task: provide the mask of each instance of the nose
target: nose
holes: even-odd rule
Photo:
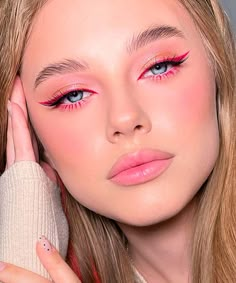
[[[127,94],[123,95],[119,95],[114,98],[109,100],[108,110],[107,127],[107,136],[108,140],[112,143],[117,143],[120,139],[125,138],[131,138],[136,137],[140,135],[146,134],[151,131],[152,126],[150,118],[141,105],[134,96]]]

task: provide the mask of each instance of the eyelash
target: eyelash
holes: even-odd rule
[[[139,77],[138,80],[142,79],[146,79],[161,80],[167,78],[171,75],[174,75],[175,73],[178,69],[188,58],[187,55],[188,57],[189,52],[177,57],[175,56],[171,58],[167,58],[162,60],[163,61],[157,61],[155,58],[149,65],[142,73]],[[166,69],[168,69],[168,65],[172,67],[161,74],[155,75],[155,74],[147,76],[144,75],[148,72],[151,72],[151,68],[152,69],[157,66],[159,66],[159,68],[166,67]]]
[[[89,90],[85,89],[81,89],[79,86],[75,85],[70,87],[69,91],[67,88],[65,91],[60,91],[59,94],[55,94],[53,98],[49,100],[44,102],[40,102],[42,105],[55,108],[59,108],[65,110],[73,110],[82,107],[96,92]],[[138,80],[142,79],[146,79],[161,80],[167,78],[171,75],[174,75],[180,66],[188,59],[187,55],[188,57],[189,51],[181,56],[163,59],[162,61],[158,61],[154,58],[154,62],[149,63],[149,67],[146,68],[139,77]],[[80,100],[75,102],[76,103],[71,102],[71,104],[64,104],[61,102],[65,99],[69,99],[67,98],[74,93],[86,93],[86,92],[90,94],[85,97],[83,94]],[[168,70],[168,66],[172,66],[167,72],[167,70],[161,74],[155,75],[155,74],[147,76],[145,76],[146,73],[152,71],[150,70],[156,67],[157,65],[159,68],[166,67]]]
[[[92,96],[97,93],[94,93],[96,92],[86,89],[81,89],[79,86],[75,85],[74,86],[70,86],[70,87],[69,91],[67,88],[65,91],[61,91],[49,100],[44,102],[40,102],[42,105],[54,108],[59,108],[63,110],[72,110],[83,106],[90,98]],[[71,102],[70,104],[64,104],[61,102],[65,99],[69,99],[69,96],[74,94],[73,93],[77,94],[81,93],[82,96],[80,100],[75,102],[76,103]],[[84,93],[88,93],[90,94],[85,97]]]

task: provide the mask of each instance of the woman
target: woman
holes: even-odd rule
[[[94,282],[97,277],[100,282],[135,282],[135,273],[141,274],[146,282],[235,282],[235,196],[235,50],[234,44],[226,18],[216,1],[177,0],[163,1],[107,1],[53,1],[16,1],[8,4],[15,17],[8,25],[10,15],[6,14],[2,32],[16,39],[13,45],[14,51],[3,43],[6,60],[14,59],[3,75],[4,112],[15,77],[19,74],[22,84],[17,83],[18,92],[25,96],[31,123],[42,147],[40,159],[47,160],[60,177],[67,190],[65,205],[70,227],[70,240],[71,246],[69,263],[85,282]],[[37,245],[40,258],[55,282],[80,282],[47,241],[43,238],[43,245]],[[3,265],[0,280],[6,282],[49,282],[37,275],[10,265]],[[11,108],[12,118],[19,109],[13,102]],[[2,73],[7,63],[1,64]],[[6,151],[2,145],[2,157]],[[6,131],[6,121],[2,127]]]

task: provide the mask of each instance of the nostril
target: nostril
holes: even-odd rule
[[[114,131],[113,133],[113,137],[119,138],[120,136],[128,134],[128,135],[133,133],[137,131],[140,131],[144,129],[143,125],[136,125],[133,129],[132,127],[130,128],[124,129],[124,131]]]
[[[133,129],[136,130],[140,130],[144,127],[142,125],[138,125]]]
[[[115,133],[114,131],[114,136],[118,137],[122,134],[118,131],[116,131]]]

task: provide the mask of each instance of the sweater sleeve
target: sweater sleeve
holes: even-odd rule
[[[64,258],[66,257],[68,241],[68,225],[62,209],[59,189],[46,175],[43,169],[36,162],[30,161],[21,161],[16,163],[3,173],[0,179],[0,260],[14,264],[37,273],[49,279],[51,278],[40,262],[36,254],[36,243],[41,235],[45,235],[57,249]]]

